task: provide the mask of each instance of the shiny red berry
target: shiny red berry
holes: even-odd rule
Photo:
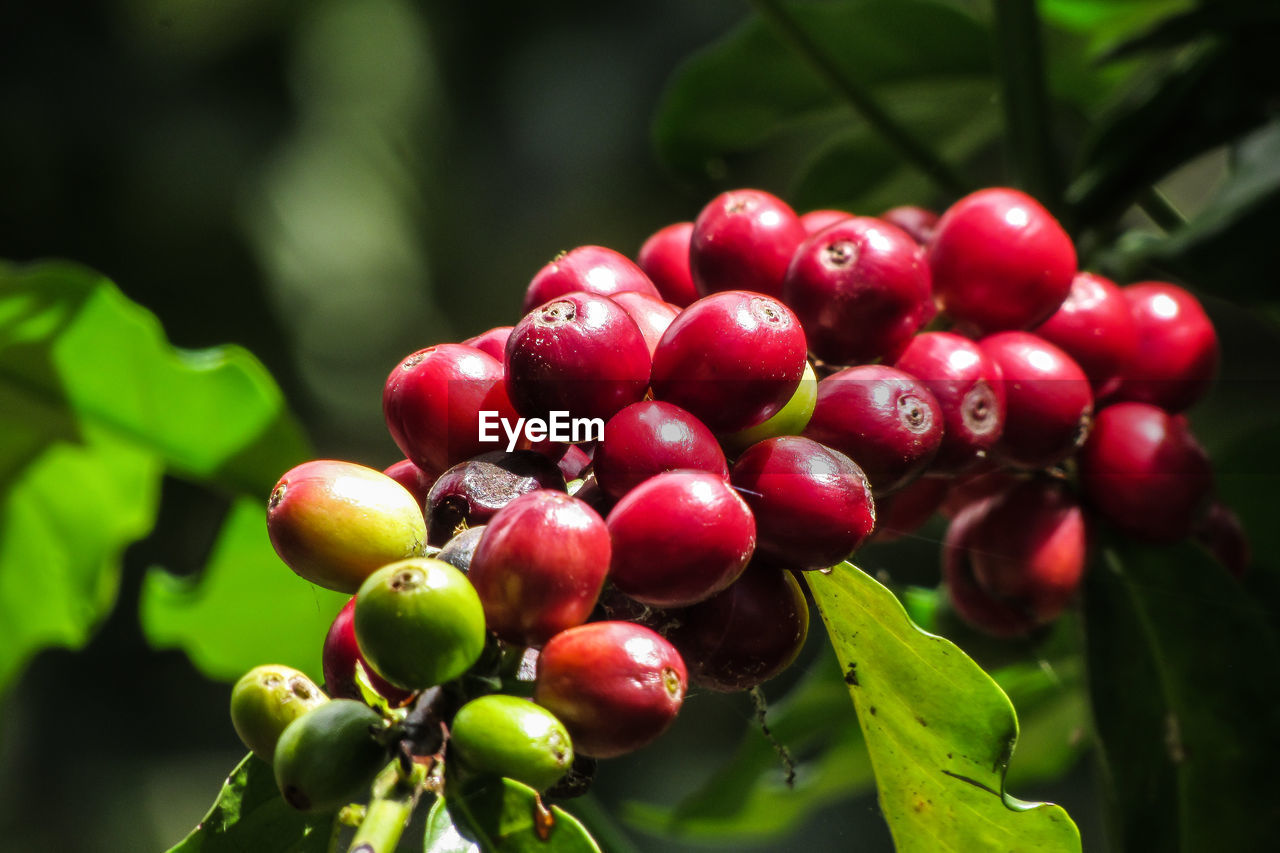
[[[536,273],[526,289],[523,311],[527,313],[540,305],[572,292],[585,292],[606,296],[625,291],[636,291],[659,297],[658,290],[640,267],[619,252],[602,246],[581,246],[559,255]]]
[[[637,263],[649,277],[665,301],[682,308],[690,304],[699,297],[690,272],[690,243],[694,226],[692,222],[679,222],[664,227],[653,234],[642,245],[637,256]]]
[[[1022,602],[1001,600],[981,588],[974,577],[971,560],[972,534],[985,513],[986,503],[977,503],[969,506],[952,520],[947,530],[941,553],[943,579],[952,608],[963,621],[982,633],[1001,638],[1025,637],[1039,626],[1037,615]]]
[[[651,296],[635,292],[623,292],[610,297],[629,314],[636,323],[642,334],[651,355],[668,327],[680,311],[675,306]]]
[[[832,209],[818,209],[807,212],[799,217],[807,235],[811,236],[833,224],[850,218],[854,215],[844,211]]]
[[[1209,502],[1213,479],[1209,459],[1183,419],[1148,403],[1126,402],[1107,406],[1096,416],[1091,434],[1078,455],[1080,481],[1085,498],[1098,513],[1125,533],[1152,542],[1175,542],[1187,536]]]
[[[950,489],[951,482],[949,478],[938,476],[921,476],[894,493],[882,497],[876,501],[876,524],[869,541],[880,543],[893,542],[911,535],[926,523],[941,507]]]
[[[756,516],[757,547],[791,569],[818,569],[832,566],[848,558],[869,536],[876,521],[875,506],[865,474],[848,456],[810,439],[798,436],[783,436],[764,440],[747,449],[734,464],[731,481]]]
[[[492,356],[500,362],[504,362],[506,341],[512,330],[513,326],[499,326],[488,330],[478,335],[463,341],[463,345],[468,345],[487,353]]]
[[[603,441],[596,447],[593,463],[596,480],[609,495],[618,499],[647,479],[661,473],[678,469],[695,469],[709,472],[728,480],[729,472],[724,453],[709,429],[690,413],[674,405],[658,401],[642,401],[631,405],[616,414],[605,424]]]
[[[810,350],[820,359],[836,364],[865,363],[900,350],[929,317],[932,305],[929,270],[921,249],[903,230],[870,217],[849,217],[809,237],[796,251],[783,283],[782,298],[802,322]]]
[[[1144,282],[1121,288],[1130,308],[1136,332],[1136,347],[1123,372],[1123,379],[1112,399],[1151,403],[1171,412],[1181,412],[1202,398],[1209,388],[1219,363],[1220,349],[1216,331],[1198,300],[1183,288],[1164,282]]]
[[[880,365],[864,365],[841,370],[819,381],[815,409],[803,434],[848,456],[861,467],[877,495],[900,488],[924,471],[937,452],[942,439],[944,426],[942,408],[923,382],[900,370]]]
[[[1133,358],[1137,343],[1136,330],[1127,301],[1120,288],[1106,278],[1086,272],[1075,275],[1068,297],[1051,317],[1035,329],[1036,334],[1059,347],[1076,361],[1088,377],[1096,399],[1100,399],[1116,390],[1120,383],[1122,372]]]
[[[690,267],[697,292],[704,296],[725,290],[745,290],[777,297],[781,294],[782,282],[794,252],[806,236],[804,227],[793,209],[780,199],[767,192],[751,189],[741,189],[720,194],[705,206],[696,219],[690,244]]]
[[[1060,306],[1068,294],[1076,269],[1076,253],[1070,238],[1052,215],[1030,196],[1009,188],[990,188],[977,191],[957,201],[939,218],[929,252],[934,291],[942,310],[951,317],[985,332],[1028,328],[1048,318]]]
[[[932,241],[939,218],[935,212],[921,207],[909,205],[892,207],[880,214],[879,218],[895,225],[907,233],[922,247],[927,247]]]
[[[429,492],[427,504],[428,544],[441,547],[466,527],[486,524],[500,509],[520,495],[540,489],[565,490],[565,481],[556,463],[540,453],[525,451],[491,451],[452,467],[437,479]]]
[[[428,493],[435,480],[437,475],[422,469],[407,458],[384,469],[384,473],[399,483],[414,496],[425,513]]]
[[[681,312],[670,324],[653,356],[652,396],[688,410],[715,432],[732,432],[761,423],[785,407],[799,385],[807,360],[807,346],[800,322],[786,306],[769,296],[736,289],[702,298]]]
[[[1065,352],[1034,334],[1025,332],[1002,332],[982,339],[978,346],[999,366],[1006,402],[1006,415],[1002,433],[993,451],[1000,461],[1028,469],[1047,468],[1062,462],[1076,450],[1087,433],[1093,409],[1093,398],[1088,379],[1081,368]]]

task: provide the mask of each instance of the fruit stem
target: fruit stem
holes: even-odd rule
[[[994,11],[996,64],[1001,82],[1006,141],[1018,183],[1056,215],[1062,216],[1063,190],[1062,176],[1053,142],[1046,87],[1041,25],[1036,0],[996,0],[992,5]]]
[[[427,773],[427,766],[414,763],[408,777],[402,776],[398,761],[394,761],[379,774],[373,785],[373,797],[367,807],[365,815],[348,848],[348,853],[390,853],[395,850],[422,792]]]
[[[896,148],[944,193],[961,194],[972,188],[958,174],[931,149],[889,114],[861,83],[847,76],[782,7],[778,0],[751,0],[753,6],[779,37],[790,44],[811,66],[872,128]]]

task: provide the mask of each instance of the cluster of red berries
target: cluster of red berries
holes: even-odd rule
[[[333,696],[359,699],[358,669],[392,706],[475,671],[493,648],[522,660],[532,702],[444,716],[460,762],[546,787],[565,772],[573,755],[610,758],[660,736],[678,712],[689,682],[720,692],[751,688],[781,672],[796,658],[808,632],[808,607],[796,573],[837,565],[871,537],[904,536],[940,509],[953,518],[944,550],[944,576],[958,614],[999,636],[1024,635],[1058,617],[1078,590],[1097,517],[1142,540],[1171,541],[1198,530],[1238,569],[1244,541],[1229,512],[1212,506],[1210,464],[1180,413],[1206,392],[1219,358],[1216,332],[1195,297],[1173,284],[1149,282],[1123,287],[1078,269],[1074,245],[1053,216],[1023,192],[998,188],[971,193],[938,217],[919,208],[897,208],[875,218],[822,210],[799,216],[780,199],[756,189],[723,193],[692,221],[664,227],[644,243],[635,262],[605,247],[583,246],[556,257],[529,282],[519,323],[412,353],[391,371],[382,394],[386,422],[405,459],[382,472],[335,460],[306,463],[283,476],[269,502],[269,530],[282,559],[308,581],[356,595],[334,623],[324,646],[326,687]],[[492,734],[508,716],[547,714],[530,745]]]

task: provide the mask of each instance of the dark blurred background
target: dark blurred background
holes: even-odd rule
[[[397,0],[231,0],[179,3],[166,0],[7,4],[0,20],[0,258],[21,261],[62,256],[97,268],[160,318],[175,345],[194,348],[234,341],[264,360],[308,428],[318,454],[383,467],[398,457],[382,423],[379,394],[387,371],[408,351],[515,321],[525,283],[557,251],[596,242],[630,254],[661,224],[692,217],[709,196],[664,174],[650,151],[649,122],[667,76],[682,58],[723,32],[747,11],[741,0],[428,4]],[[192,487],[169,480],[158,533],[129,552],[121,595],[109,620],[84,652],[45,651],[0,702],[0,849],[56,851],[159,851],[178,841],[203,814],[242,751],[227,718],[228,686],[203,679],[179,653],[151,653],[136,626],[141,573],[152,563],[192,573],[211,544],[222,506]],[[698,696],[662,750],[604,765],[597,795],[606,806],[627,797],[669,802],[696,785],[750,728],[751,707],[740,697]],[[888,849],[889,839],[872,798],[830,808],[781,849]],[[1087,765],[1052,789],[1014,793],[1063,801],[1089,840],[1098,838]],[[638,850],[680,850],[669,842],[631,833]]]

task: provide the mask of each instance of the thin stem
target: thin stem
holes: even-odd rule
[[[857,81],[848,77],[796,22],[777,0],[750,0],[763,19],[808,62],[819,75],[876,131],[900,151],[904,158],[912,163],[946,193],[958,194],[970,188],[938,155],[883,109],[871,93]]]
[[[1050,112],[1048,104],[1040,20],[1036,0],[993,0],[996,60],[1002,88],[1002,104],[1005,117],[1006,138],[1018,183],[1055,213],[1061,215],[1063,187],[1061,170],[1053,143]]]
[[[1177,230],[1186,224],[1186,218],[1162,192],[1156,186],[1149,186],[1140,193],[1136,200],[1137,205],[1162,229],[1167,233]]]
[[[392,853],[396,848],[421,795],[427,772],[425,765],[414,764],[406,775],[397,760],[382,771],[373,786],[374,795],[367,807],[365,815],[348,848],[348,853]]]

